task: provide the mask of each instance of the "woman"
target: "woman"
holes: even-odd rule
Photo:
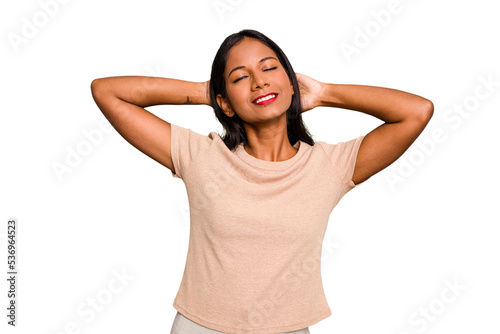
[[[331,315],[323,290],[320,267],[321,247],[330,213],[343,195],[399,158],[423,130],[433,114],[433,102],[419,96],[392,89],[378,87],[322,83],[302,74],[296,74],[282,50],[266,36],[254,30],[243,30],[226,38],[215,57],[209,81],[199,83],[173,79],[131,76],[94,79],[91,86],[94,99],[105,116],[119,133],[136,148],[171,170],[173,176],[182,179],[186,185],[190,208],[190,240],[184,276],[173,305],[177,311],[171,333],[309,333],[309,326]],[[359,111],[376,117],[386,122],[365,136],[335,144],[313,141],[302,121],[301,113],[319,106],[337,107]],[[225,131],[222,137],[213,132],[206,136],[167,122],[146,111],[145,107],[161,104],[204,104],[212,106]]]

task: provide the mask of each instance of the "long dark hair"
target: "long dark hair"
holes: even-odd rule
[[[313,147],[314,141],[306,126],[304,125],[301,114],[302,113],[298,81],[295,73],[291,65],[286,56],[279,46],[266,36],[258,31],[254,30],[245,29],[231,35],[224,40],[216,54],[212,65],[210,81],[210,99],[215,115],[224,128],[225,132],[221,137],[227,147],[231,150],[241,143],[245,145],[249,142],[241,119],[236,113],[233,117],[227,117],[217,103],[216,96],[220,93],[222,97],[227,98],[227,95],[224,74],[226,63],[229,51],[234,45],[245,37],[255,38],[274,51],[292,83],[294,92],[290,106],[286,113],[287,125],[287,133],[289,141],[292,146],[299,140],[307,143]]]

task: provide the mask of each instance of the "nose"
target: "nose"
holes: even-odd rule
[[[260,74],[257,74],[253,76],[253,82],[252,86],[253,90],[255,90],[262,89],[265,85],[269,86],[268,80],[264,76]]]

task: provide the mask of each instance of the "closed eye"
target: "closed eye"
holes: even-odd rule
[[[243,76],[239,78],[232,82],[235,83],[241,80],[242,79],[247,77],[248,76]],[[277,69],[277,67],[271,67],[273,68],[269,68],[262,71],[268,71]]]
[[[248,76],[243,76],[239,78],[232,82],[235,83]]]

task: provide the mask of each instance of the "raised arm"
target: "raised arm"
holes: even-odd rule
[[[361,183],[391,164],[403,154],[421,133],[433,115],[434,107],[431,101],[423,97],[402,91],[388,88],[370,86],[322,83],[304,75],[297,74],[298,79],[301,90],[301,99],[304,94],[303,111],[309,110],[317,106],[324,106],[335,107],[359,111],[381,119],[384,123],[367,134],[361,143],[358,153],[352,180],[355,184]]]
[[[143,108],[150,106],[166,104],[205,104],[210,105],[208,94],[208,82],[193,82],[167,78],[136,76],[120,76],[95,79],[91,84],[92,95],[97,105],[112,125],[122,137],[139,150],[161,164],[175,172],[171,157],[171,124],[167,122]]]

